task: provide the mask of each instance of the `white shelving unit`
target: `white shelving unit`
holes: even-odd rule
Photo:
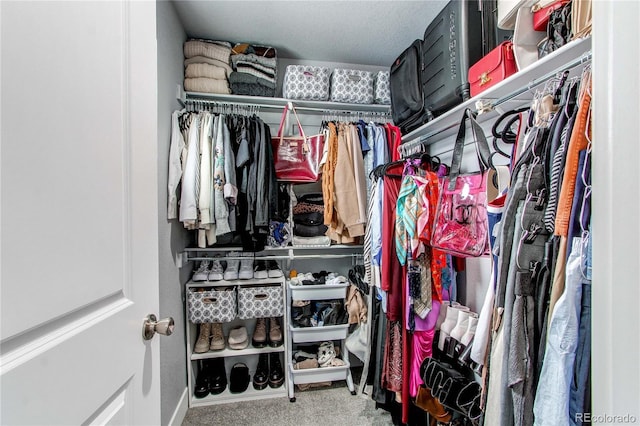
[[[444,138],[454,135],[457,131],[463,111],[467,108],[477,110],[476,105],[479,101],[489,106],[489,111],[478,115],[479,123],[494,119],[503,112],[530,104],[533,98],[536,88],[544,84],[552,77],[565,70],[569,70],[569,77],[580,75],[585,64],[589,63],[591,58],[591,37],[582,39],[575,40],[535,62],[526,68],[510,76],[492,87],[403,136],[403,146],[409,147],[416,144],[428,145]]]
[[[287,372],[287,364],[286,355],[282,363],[283,372],[285,379],[283,386],[274,389],[269,387],[261,390],[254,390],[251,381],[256,370],[258,355],[265,353],[278,353],[287,354],[289,345],[288,331],[286,317],[280,318],[283,337],[283,345],[276,347],[266,346],[262,348],[253,347],[251,341],[256,321],[255,319],[243,320],[237,318],[230,322],[222,324],[226,342],[230,329],[238,325],[244,325],[247,329],[249,344],[247,348],[239,350],[232,349],[227,346],[222,350],[203,353],[194,353],[193,349],[198,336],[198,327],[188,320],[188,304],[185,309],[185,315],[187,350],[187,363],[189,398],[189,407],[196,407],[209,405],[288,396],[288,390],[291,386]],[[203,398],[195,398],[194,389],[198,373],[197,365],[199,361],[221,357],[225,359],[225,369],[227,376],[227,387],[222,393],[215,395],[210,394]],[[283,277],[274,278],[225,281],[201,281],[197,282],[189,281],[186,285],[186,289],[196,288],[265,285],[279,285],[282,290],[283,303],[286,303],[285,281]],[[229,390],[229,377],[230,369],[237,362],[243,362],[249,367],[250,381],[249,386],[245,392],[233,394]]]
[[[313,327],[295,327],[291,322],[291,300],[315,300],[344,299],[346,295],[348,284],[334,285],[293,286],[289,284],[287,288],[287,303],[286,307],[290,340],[287,352],[288,361],[289,391],[290,402],[295,402],[295,384],[304,384],[321,382],[346,380],[347,386],[352,395],[356,394],[355,388],[351,374],[349,359],[349,353],[343,340],[347,337],[349,324],[345,324]],[[325,367],[296,370],[292,362],[293,350],[293,345],[300,343],[320,343],[325,341],[340,341],[340,358],[345,362],[345,366]]]
[[[261,108],[266,108],[281,109],[290,103],[294,104],[297,111],[319,114],[327,111],[362,112],[385,114],[389,114],[391,109],[390,105],[372,104],[362,104],[344,103],[325,101],[315,101],[295,100],[282,98],[238,95],[228,94],[230,95],[193,92],[185,92],[179,84],[177,90],[177,99],[183,104],[188,100],[210,102],[214,102],[222,104],[230,104],[242,106],[257,106]]]

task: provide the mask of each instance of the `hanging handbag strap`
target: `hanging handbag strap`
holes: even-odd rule
[[[284,136],[282,131],[284,126],[285,119],[290,108],[294,113],[295,118],[298,125],[300,136],[305,139],[305,135],[301,124],[296,111],[292,103],[287,106],[285,106],[282,114],[277,136],[281,141]]]
[[[456,179],[460,173],[460,169],[462,161],[466,131],[466,123],[469,119],[471,129],[474,137],[478,162],[481,173],[490,167],[490,149],[483,130],[476,120],[475,115],[468,107],[464,112],[457,135],[455,144],[449,177],[448,190],[455,190]]]

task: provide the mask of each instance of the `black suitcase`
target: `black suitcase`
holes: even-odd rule
[[[414,41],[394,62],[390,70],[390,89],[393,121],[405,134],[470,98],[470,86],[468,80],[468,71],[470,67],[499,44],[510,37],[511,32],[498,29],[496,23],[496,0],[451,0],[428,26],[424,34],[424,39]]]
[[[423,56],[422,47],[422,40],[415,40],[410,46],[401,53],[391,66],[390,71],[390,84],[391,106],[392,116],[394,124],[400,128],[403,135],[427,122],[427,115],[425,114],[422,78],[422,60]]]
[[[464,1],[452,0],[445,7],[427,27],[424,34],[423,47],[423,60],[424,64],[422,77],[425,102],[425,109],[430,119],[443,113],[470,98],[470,88],[468,80],[468,68],[482,58],[484,51],[484,35],[481,9],[477,0]]]

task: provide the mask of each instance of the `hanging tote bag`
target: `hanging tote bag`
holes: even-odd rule
[[[455,143],[450,174],[441,180],[441,187],[432,236],[431,243],[432,247],[460,257],[477,257],[485,254],[488,248],[487,186],[489,147],[482,129],[475,119],[475,114],[469,109],[465,109]],[[460,167],[462,162],[467,119],[470,121],[472,132],[474,136],[478,161],[480,168],[479,172],[464,174],[460,174]]]
[[[319,178],[321,170],[320,167],[320,161],[324,145],[324,134],[318,134],[311,136],[305,135],[294,107],[290,105],[298,125],[299,135],[287,136],[283,136],[283,127],[288,110],[288,106],[284,108],[277,136],[271,138],[271,142],[273,150],[276,177],[279,181],[294,182],[316,182]]]

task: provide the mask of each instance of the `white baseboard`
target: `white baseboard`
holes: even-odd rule
[[[185,388],[181,397],[171,418],[169,422],[169,426],[180,426],[185,418],[188,408],[188,399],[189,397],[187,388]]]

